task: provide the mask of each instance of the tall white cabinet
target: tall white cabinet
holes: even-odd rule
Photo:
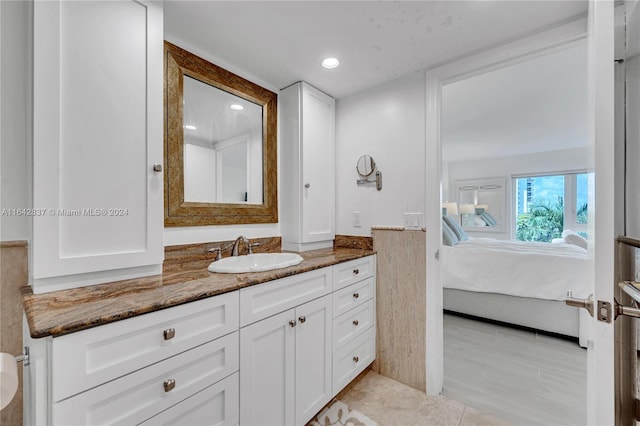
[[[32,279],[34,292],[38,293],[108,281],[160,273],[163,256],[163,185],[162,164],[163,16],[161,2],[132,1],[53,2],[34,2],[34,109],[33,240]]]
[[[312,86],[305,82],[299,82],[282,90],[280,94],[281,144],[281,228],[283,249],[298,251],[310,250],[332,246],[335,234],[335,100]]]

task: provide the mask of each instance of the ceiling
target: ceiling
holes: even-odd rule
[[[443,91],[442,136],[443,145],[442,153],[444,162],[511,156],[583,147],[587,146],[587,47],[585,42],[578,46],[444,86]]]
[[[562,1],[278,1],[185,1],[165,0],[165,33],[234,67],[279,89],[301,80],[306,81],[338,99],[411,73],[427,69],[476,52],[514,40],[586,14],[587,2],[582,0]],[[320,63],[325,56],[336,56],[342,64],[332,71],[321,68]]]

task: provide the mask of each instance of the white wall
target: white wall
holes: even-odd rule
[[[588,151],[586,147],[573,149],[499,158],[456,162],[452,162],[442,165],[447,179],[445,182],[443,177],[443,200],[456,201],[455,188],[455,181],[465,179],[495,178],[502,177],[507,180],[506,197],[506,211],[507,218],[513,217],[512,206],[513,191],[511,177],[515,174],[537,174],[581,170],[586,170],[588,166]],[[513,238],[509,223],[505,221],[507,228],[506,233],[494,233],[484,232],[478,233],[468,232],[473,236],[508,239]]]
[[[425,198],[425,80],[423,72],[411,75],[354,95],[340,99],[336,104],[336,234],[369,236],[371,226],[404,226],[404,212],[424,212]],[[358,159],[362,154],[371,154],[382,174],[382,191],[377,191],[375,185],[359,186],[355,183],[358,177],[355,167]],[[355,210],[360,212],[361,227],[353,227],[352,214]]]
[[[16,209],[32,207],[31,174],[31,158],[32,154],[31,141],[32,134],[31,129],[32,116],[31,111],[32,75],[31,68],[32,46],[32,6],[30,2],[14,1],[0,1],[0,120],[0,170],[1,176],[0,209]],[[0,240],[31,240],[31,216],[11,216],[6,211],[0,218]]]

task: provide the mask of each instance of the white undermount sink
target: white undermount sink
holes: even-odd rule
[[[224,273],[236,273],[259,272],[272,270],[297,265],[304,260],[300,255],[293,253],[257,253],[255,254],[227,257],[211,263],[208,268],[209,272]]]

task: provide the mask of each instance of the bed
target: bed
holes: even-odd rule
[[[587,249],[561,241],[553,244],[468,237],[467,241],[459,241],[452,246],[442,245],[442,280],[444,291],[444,309],[450,311],[518,325],[577,338],[581,346],[585,346],[588,314],[584,310],[566,306],[564,302],[568,290],[572,290],[575,298],[587,298],[590,292],[590,281],[593,275],[590,271]]]

